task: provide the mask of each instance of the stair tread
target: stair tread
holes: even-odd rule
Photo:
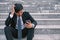
[[[60,25],[38,25],[37,24],[36,29],[55,29],[56,28],[57,29],[58,28],[59,30],[60,26]],[[0,28],[0,29],[4,29],[5,25],[1,25]]]
[[[41,35],[35,34],[34,38],[32,39],[35,40],[60,40],[60,34],[53,34],[45,35]],[[5,35],[0,35],[0,40],[6,40],[6,39]]]

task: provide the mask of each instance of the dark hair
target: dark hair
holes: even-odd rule
[[[16,13],[21,10],[23,9],[23,8],[22,4],[17,3],[15,4],[15,8],[14,8]]]

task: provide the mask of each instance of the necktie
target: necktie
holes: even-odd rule
[[[18,21],[18,40],[22,40],[22,33],[21,24],[21,20],[19,16]]]

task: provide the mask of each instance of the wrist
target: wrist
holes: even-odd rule
[[[33,29],[35,25],[32,23],[32,24]]]
[[[13,14],[10,14],[10,18],[14,17],[13,16]]]

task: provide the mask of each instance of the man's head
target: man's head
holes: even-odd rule
[[[14,8],[17,16],[22,16],[23,12],[23,8],[22,4],[20,4],[16,3]]]

